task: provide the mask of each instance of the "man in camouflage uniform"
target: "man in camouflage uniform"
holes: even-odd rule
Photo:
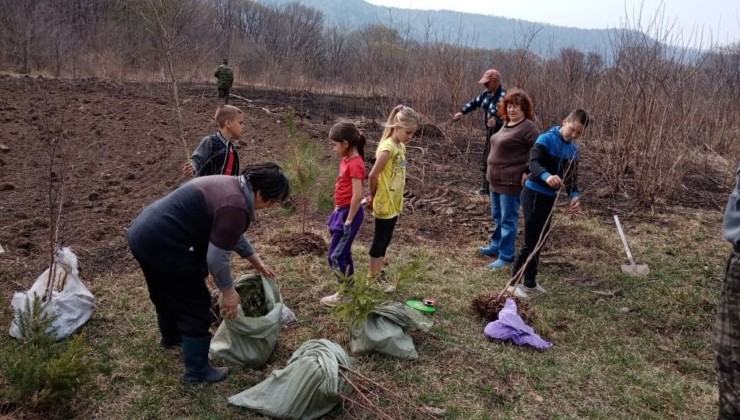
[[[740,165],[738,165],[736,176],[737,177],[735,190],[731,193],[724,216],[723,231],[723,236],[733,244],[734,250],[728,261],[720,295],[715,326],[715,363],[718,377],[719,393],[719,402],[718,419],[740,419],[740,363]]]
[[[223,59],[223,63],[217,67],[217,68],[213,76],[217,78],[217,86],[219,93],[219,98],[224,99],[224,103],[228,104],[229,92],[232,86],[233,82],[233,73],[232,69],[228,65],[228,59]]]

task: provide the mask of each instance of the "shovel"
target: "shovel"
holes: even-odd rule
[[[632,254],[628,246],[626,238],[621,226],[617,215],[615,213],[614,218],[619,235],[624,246],[625,251],[630,264],[628,265],[621,265],[622,272],[630,275],[639,276],[643,276],[649,274],[650,270],[648,265],[642,264],[635,264]]]

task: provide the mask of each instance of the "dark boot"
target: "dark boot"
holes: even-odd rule
[[[182,348],[185,366],[185,372],[182,377],[182,381],[186,383],[202,383],[200,382],[213,383],[224,380],[229,374],[229,367],[215,368],[209,365],[208,354],[211,340],[211,336],[199,337],[193,337],[183,336]]]

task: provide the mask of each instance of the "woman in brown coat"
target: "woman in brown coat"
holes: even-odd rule
[[[482,254],[498,258],[487,267],[493,270],[509,266],[515,258],[515,244],[517,233],[521,191],[527,176],[526,171],[530,150],[540,132],[533,121],[534,117],[533,105],[529,96],[522,89],[512,89],[500,104],[498,114],[502,116],[505,122],[503,128],[491,137],[491,144],[487,162],[487,177],[490,187],[490,202],[494,229],[489,245],[478,248]]]

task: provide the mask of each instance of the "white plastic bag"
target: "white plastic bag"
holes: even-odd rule
[[[55,339],[60,340],[74,333],[91,318],[93,312],[95,300],[93,294],[84,286],[79,277],[77,257],[67,246],[58,251],[55,259],[53,281],[51,289],[51,300],[47,299],[43,304],[42,314],[56,317],[52,325]],[[23,338],[19,326],[18,311],[24,312],[31,308],[36,295],[42,299],[48,291],[49,268],[39,276],[28,291],[15,293],[11,301],[15,316],[10,326],[9,334],[13,337],[19,339]]]

